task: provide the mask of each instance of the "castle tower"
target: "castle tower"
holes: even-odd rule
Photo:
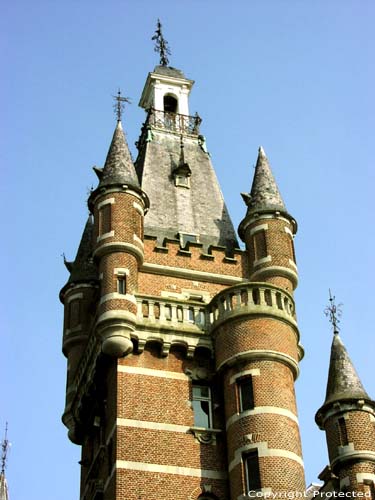
[[[294,391],[294,383],[302,355],[292,293],[298,281],[293,246],[296,223],[286,210],[264,153],[260,150],[251,193],[244,196],[249,209],[238,231],[247,248],[241,251],[200,128],[201,118],[189,114],[189,94],[194,84],[181,71],[162,63],[148,75],[139,105],[148,112],[137,144],[138,155],[134,166],[119,119],[103,169],[94,168],[100,182],[87,201],[91,212],[75,261],[66,265],[72,274],[60,295],[65,307],[63,350],[68,359],[67,401],[63,419],[72,441],[82,446],[81,473],[81,500],[157,500],[171,498],[179,500],[236,500],[247,497],[248,490],[279,491],[304,490],[304,475]]]
[[[335,478],[333,489],[339,492],[351,492],[358,493],[374,500],[375,494],[375,403],[368,395],[361,382],[345,347],[336,329],[335,331],[331,351],[326,396],[323,406],[319,409],[316,415],[316,423],[326,434],[330,465],[331,477]]]
[[[99,286],[98,273],[92,258],[93,218],[89,216],[84,229],[75,260],[71,262],[64,260],[65,265],[70,274],[68,281],[60,292],[60,299],[64,306],[63,352],[67,359],[67,381],[65,410],[63,420],[69,429],[69,437],[73,442],[77,442],[75,421],[70,410],[74,391],[73,382],[76,376],[76,372],[94,322],[94,312],[92,305],[97,298]]]
[[[223,378],[228,454],[228,467],[232,499],[244,498],[249,491],[257,491],[277,493],[289,491],[304,491],[304,472],[294,389],[294,383],[299,371],[298,364],[303,354],[300,344],[292,293],[297,282],[297,278],[292,239],[296,229],[296,223],[286,210],[263,149],[260,147],[251,193],[243,195],[248,207],[247,213],[239,228],[239,234],[245,242],[249,267],[249,281],[239,286],[229,288],[217,295],[214,300],[217,309],[213,332],[215,340],[216,366]]]

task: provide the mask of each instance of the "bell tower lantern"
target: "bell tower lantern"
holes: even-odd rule
[[[162,111],[166,113],[175,113],[183,115],[189,115],[189,108],[188,97],[195,81],[186,78],[180,70],[163,65],[159,65],[155,67],[154,71],[149,73],[140,99],[139,106],[147,110],[153,108],[157,111]]]

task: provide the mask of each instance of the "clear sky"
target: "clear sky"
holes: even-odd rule
[[[172,52],[171,63],[196,82],[190,98],[190,112],[199,111],[207,143],[230,212],[236,227],[246,211],[239,192],[249,190],[259,144],[264,146],[289,211],[300,223],[295,245],[301,282],[296,293],[299,327],[306,352],[296,386],[307,482],[313,482],[327,463],[325,439],[314,423],[314,415],[324,399],[332,332],[324,313],[329,286],[344,305],[340,332],[368,392],[375,398],[373,305],[374,203],[374,41],[375,3],[370,0],[213,0],[159,1],[125,0],[35,1],[17,0],[3,3],[0,24],[3,75],[0,94],[2,122],[1,145],[2,280],[1,294],[0,431],[8,420],[11,445],[7,473],[11,500],[78,500],[79,482],[79,448],[68,441],[61,419],[64,403],[66,365],[61,350],[63,310],[57,294],[68,278],[61,255],[73,260],[87,215],[86,199],[89,188],[97,182],[92,165],[103,165],[115,124],[111,96],[120,87],[133,104],[127,107],[123,123],[132,152],[145,114],[137,105],[147,75],[158,62],[151,40],[157,18],[161,17]]]

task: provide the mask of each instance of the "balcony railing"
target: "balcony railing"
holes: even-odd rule
[[[146,124],[153,127],[181,134],[199,135],[199,127],[202,120],[197,113],[193,116],[186,115],[158,110],[151,108],[148,112]]]
[[[249,284],[236,285],[219,293],[211,302],[208,307],[208,321],[211,327],[212,327],[229,317],[243,313],[246,314],[260,314],[269,313],[276,316],[283,317],[295,323],[295,306],[292,297],[285,291],[277,287],[260,283],[247,283]]]
[[[207,322],[208,318],[205,305],[201,305],[176,301],[171,299],[157,298],[151,298],[144,296],[137,296],[137,324],[149,321],[155,324],[155,326],[172,326],[177,329],[179,326],[202,331],[208,327]]]

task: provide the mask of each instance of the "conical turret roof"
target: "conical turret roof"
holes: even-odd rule
[[[122,121],[118,120],[113,136],[104,167],[102,170],[96,169],[96,172],[100,179],[99,187],[105,187],[116,184],[127,184],[139,188],[139,183],[138,179],[131,156],[125,137],[121,122]]]
[[[248,206],[248,214],[256,212],[275,211],[286,212],[286,208],[278,188],[270,166],[266,155],[263,148],[261,146],[259,149],[255,172],[251,189],[250,195],[244,195],[244,198]]]
[[[93,218],[90,214],[86,223],[74,262],[65,262],[66,266],[71,273],[68,283],[97,280],[97,269],[92,259],[93,243]]]
[[[0,500],[9,500],[8,492],[8,488],[6,479],[4,471],[1,471],[0,474]]]
[[[355,368],[343,343],[338,333],[335,333],[332,344],[328,378],[325,402],[323,406],[337,401],[359,399],[371,400],[370,399],[361,382]]]

